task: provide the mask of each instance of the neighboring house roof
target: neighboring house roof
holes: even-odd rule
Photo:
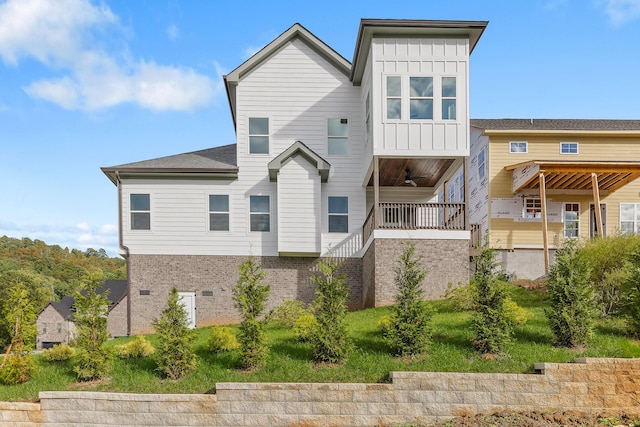
[[[295,39],[299,39],[303,41],[335,67],[348,77],[351,70],[351,63],[346,59],[325,43],[300,24],[296,23],[267,45],[235,69],[228,74],[224,76],[225,85],[232,115],[233,122],[235,128],[236,122],[236,89],[239,82],[244,76],[260,65],[286,44]]]
[[[106,280],[103,285],[97,289],[97,294],[102,294],[105,290],[109,290],[107,297],[109,301],[108,313],[127,295],[127,280]],[[52,306],[65,320],[73,320],[73,307],[75,303],[75,299],[69,296],[65,296],[59,301],[52,301],[47,304],[41,312],[42,313],[48,306]]]
[[[275,182],[277,179],[277,175],[281,167],[291,158],[297,155],[301,156],[318,169],[322,182],[327,182],[331,165],[329,163],[300,141],[297,141],[271,161],[268,165],[270,180]]]
[[[640,131],[640,120],[613,120],[591,119],[471,119],[471,126],[491,132],[527,131],[535,132],[546,131],[574,131],[597,132],[636,132]]]
[[[117,183],[117,175],[124,176],[129,175],[157,177],[167,174],[175,174],[220,177],[220,175],[231,178],[236,177],[238,172],[236,153],[236,143],[223,146],[159,158],[114,166],[100,168],[109,177],[112,182]]]
[[[464,37],[469,39],[470,47],[470,55],[488,24],[488,21],[466,21],[432,20],[372,19],[362,19],[360,25],[355,47],[350,78],[354,85],[360,85],[364,72],[367,57],[369,53],[372,37],[377,36],[381,37],[390,36],[412,37],[416,36],[451,37]]]

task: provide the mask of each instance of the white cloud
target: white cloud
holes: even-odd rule
[[[615,26],[619,26],[640,18],[640,0],[605,0],[605,11],[611,23]]]
[[[83,222],[76,225],[77,229],[82,231],[86,231],[90,230],[90,226],[87,222]]]
[[[174,24],[171,24],[167,29],[167,34],[168,38],[172,41],[176,40],[179,36],[180,35],[180,31],[178,27]]]
[[[108,52],[101,41],[93,39],[98,29],[105,27],[116,32],[120,30],[118,17],[105,5],[96,6],[88,0],[9,0],[0,4],[0,57],[7,64],[18,66],[21,59],[33,58],[64,75],[53,78],[44,78],[30,83],[23,88],[30,97],[48,101],[67,109],[98,110],[126,103],[131,103],[150,110],[173,110],[190,111],[210,104],[215,94],[216,82],[190,68],[159,65],[152,61],[140,59],[134,61],[127,52]],[[169,37],[180,35],[178,28],[172,25],[168,30]]]

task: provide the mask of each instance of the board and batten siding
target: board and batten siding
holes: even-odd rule
[[[278,231],[278,253],[293,254],[319,254],[321,249],[321,189],[320,176],[316,167],[301,156],[297,155],[292,158],[279,170],[277,183]]]
[[[374,38],[371,46],[373,86],[378,95],[375,100],[374,139],[374,154],[385,156],[419,156],[450,157],[467,156],[469,152],[469,75],[469,39],[393,38],[389,38]],[[408,77],[433,77],[433,120],[410,120],[408,116],[409,112],[409,92]],[[402,76],[402,120],[387,120],[386,115],[386,76]],[[441,120],[441,77],[456,77],[456,97],[457,111],[455,120]]]
[[[346,76],[300,39],[293,39],[258,66],[241,78],[237,88],[237,107],[236,122],[238,179],[225,181],[205,180],[124,180],[122,196],[124,244],[135,254],[233,255],[278,256],[279,231],[277,182],[270,182],[267,163],[299,140],[332,165],[328,181],[321,184],[321,255],[355,257],[362,248],[361,235],[365,214],[365,195],[360,167],[364,146],[364,129],[360,101],[360,87],[354,87]],[[129,230],[129,197],[130,193],[147,193],[151,195],[151,231]],[[329,195],[347,196],[349,200],[349,233],[327,233],[327,199]],[[230,231],[208,231],[208,194],[228,194],[230,206]],[[269,195],[271,203],[271,232],[251,232],[249,228],[249,199],[251,195]],[[349,125],[348,156],[328,156],[328,118],[347,118]],[[248,154],[248,123],[250,117],[265,117],[269,119],[269,154]]]

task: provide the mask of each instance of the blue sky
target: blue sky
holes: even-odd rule
[[[0,235],[31,238],[71,248],[104,248],[114,256],[117,251],[117,189],[98,168],[235,143],[235,135],[221,78],[297,21],[351,61],[360,18],[487,20],[491,22],[473,53],[471,64],[471,118],[577,118],[640,119],[640,0],[579,0],[479,1],[423,0],[347,2],[255,1],[234,2],[159,0],[0,0]]]

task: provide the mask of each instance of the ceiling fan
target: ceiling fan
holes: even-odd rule
[[[417,185],[414,179],[418,179],[427,178],[426,176],[413,176],[412,173],[411,169],[407,168],[405,172],[404,184],[409,184],[413,186],[413,187],[417,187]]]

